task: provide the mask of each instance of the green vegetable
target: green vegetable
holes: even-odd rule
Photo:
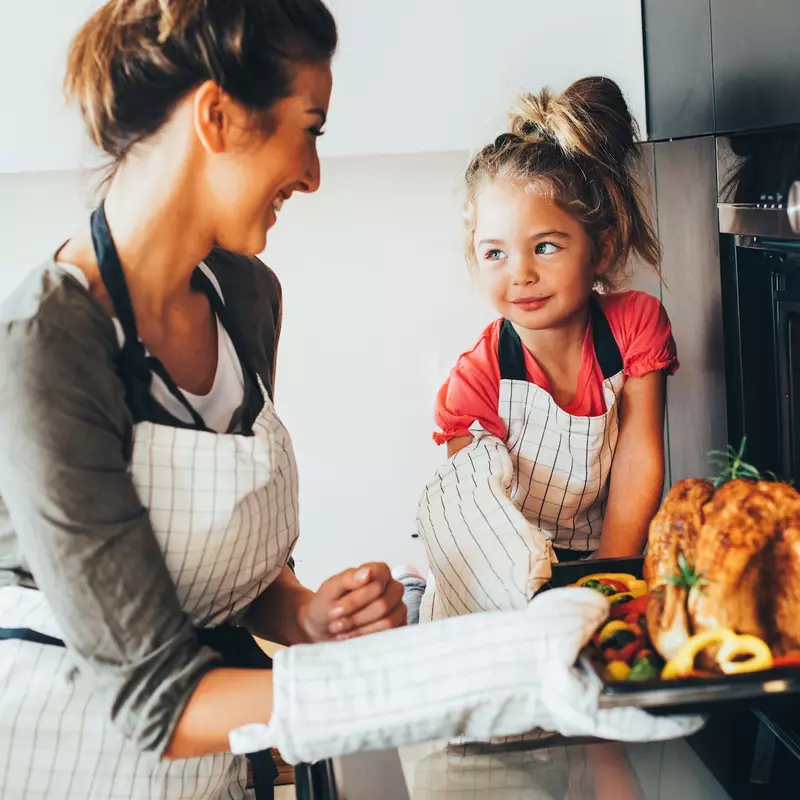
[[[618,650],[635,641],[637,638],[636,634],[630,630],[618,630],[610,637],[603,642],[603,648],[609,648]]]
[[[585,587],[590,588],[595,590],[606,596],[617,594],[617,590],[613,587],[598,580],[595,579],[591,579],[582,584]]]
[[[634,599],[633,595],[629,594],[617,594],[611,602],[612,606],[616,605],[620,603],[625,603]]]
[[[648,653],[641,655],[635,660],[627,677],[627,681],[646,681],[658,678],[660,674],[660,668],[654,655]]]

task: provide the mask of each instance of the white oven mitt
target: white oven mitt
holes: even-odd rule
[[[426,590],[419,621],[436,620],[468,613],[525,608],[533,596],[551,578],[551,562],[555,560],[550,539],[537,527],[529,522],[508,496],[514,481],[514,468],[506,445],[475,422],[471,429],[473,441],[440,467],[424,490],[418,506],[417,531],[426,548],[435,588]]]
[[[310,762],[359,751],[405,746],[420,742],[464,737],[473,741],[485,741],[494,736],[520,734],[538,727],[572,736],[585,735],[628,741],[662,740],[687,735],[703,725],[699,717],[654,717],[637,709],[597,710],[599,682],[583,675],[574,665],[579,652],[608,613],[608,600],[590,588],[553,589],[539,596],[523,611],[470,615],[421,626],[414,626],[338,643],[295,646],[277,653],[274,662],[274,706],[270,725],[248,725],[230,732],[230,742],[233,753],[248,753],[275,746],[288,763]]]

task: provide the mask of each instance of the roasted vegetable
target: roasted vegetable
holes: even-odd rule
[[[674,657],[667,662],[661,674],[662,679],[671,679],[681,677],[685,677],[694,670],[695,659],[700,653],[710,646],[723,643],[736,638],[736,634],[731,629],[716,629],[701,633],[691,637],[679,647]]]
[[[773,659],[773,668],[800,667],[800,652],[794,652]]]
[[[623,661],[615,660],[607,663],[605,670],[606,677],[612,681],[625,681],[629,676],[631,669],[629,665]]]
[[[602,647],[608,646],[608,643],[618,632],[631,630],[629,625],[623,621],[619,620],[613,620],[602,626],[599,632],[597,639],[598,644]],[[635,632],[632,632],[634,636],[639,635]]]
[[[646,650],[639,653],[632,665],[629,673],[627,677],[627,681],[646,681],[653,680],[659,677],[661,670],[661,661],[652,650]]]
[[[582,584],[583,587],[593,589],[609,597],[620,592],[620,590],[608,583],[598,580],[590,579]]]
[[[661,678],[668,679],[689,676],[694,670],[695,659],[701,652],[714,645],[720,645],[715,657],[715,661],[724,674],[734,674],[769,669],[773,663],[771,651],[766,643],[758,637],[750,635],[738,635],[730,629],[715,629],[695,635],[681,646],[673,659],[667,662],[661,674]]]
[[[625,573],[597,573],[585,576],[577,581],[576,586],[584,586],[588,581],[599,582],[601,581],[606,582],[612,581],[618,584],[622,584],[622,588],[617,591],[625,591],[633,584],[640,582],[635,576]]]
[[[772,654],[768,645],[761,639],[752,635],[741,635],[732,639],[726,640],[720,648],[716,658],[718,664],[725,675],[757,671],[771,668],[773,664]]]
[[[623,619],[627,621],[634,621],[638,622],[639,618],[646,614],[650,595],[644,594],[635,598],[626,600],[622,599],[618,601],[617,598],[612,598],[611,618],[615,619]]]

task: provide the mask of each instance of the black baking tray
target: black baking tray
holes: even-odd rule
[[[784,704],[791,695],[800,695],[800,668],[782,668],[719,678],[689,678],[666,681],[658,680],[646,682],[610,682],[605,679],[593,649],[589,647],[582,654],[579,661],[582,668],[596,674],[602,683],[599,708],[634,707],[645,709],[655,714],[672,714],[709,711],[721,703],[765,707]],[[643,573],[643,557],[636,558],[596,560],[554,564],[549,588],[568,586],[586,575],[604,572],[629,573],[640,579]],[[792,698],[796,705],[800,702],[800,698]]]

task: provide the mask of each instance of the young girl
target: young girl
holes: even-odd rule
[[[660,249],[642,204],[636,178],[640,165],[635,126],[618,85],[606,77],[580,79],[560,95],[524,95],[511,113],[511,129],[475,155],[467,171],[467,255],[500,318],[489,326],[472,349],[461,356],[437,397],[435,441],[446,444],[450,460],[427,488],[420,507],[419,528],[426,543],[440,600],[434,616],[523,605],[548,576],[552,545],[559,561],[640,555],[663,490],[665,378],[679,366],[669,321],[658,299],[636,291],[621,292],[635,257],[658,270]],[[433,612],[431,596],[425,606]]]

